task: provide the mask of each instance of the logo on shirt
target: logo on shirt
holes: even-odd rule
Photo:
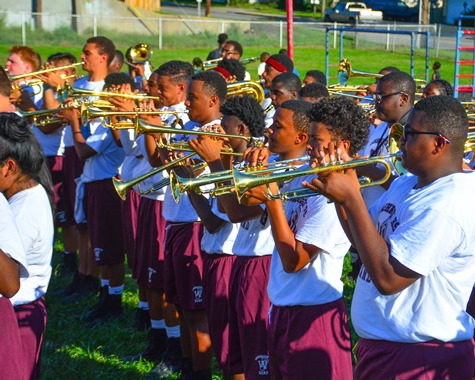
[[[101,248],[94,248],[95,261],[100,261],[101,259],[101,255],[103,251],[103,249]]]
[[[259,375],[268,375],[269,373],[268,369],[269,359],[268,355],[259,355],[254,359],[258,362],[259,370]]]
[[[148,269],[148,282],[149,284],[152,283],[152,277],[156,272],[157,271],[150,267]]]
[[[194,302],[197,303],[201,303],[202,301],[202,297],[203,287],[201,286],[196,286],[192,288],[195,298]]]

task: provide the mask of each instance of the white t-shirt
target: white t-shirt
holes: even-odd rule
[[[235,243],[233,247],[233,253],[238,256],[251,256],[253,257],[271,255],[275,246],[273,239],[269,220],[266,209],[263,205],[263,214],[258,218],[242,222],[235,240]]]
[[[119,131],[120,135],[120,140],[126,156],[120,168],[121,180],[128,180],[134,178],[136,169],[144,159],[141,151],[137,144],[135,137],[135,131],[132,129],[124,129]]]
[[[385,296],[380,294],[370,279],[363,266],[360,272],[352,304],[352,320],[356,331],[362,338],[414,343],[436,339],[444,342],[465,340],[473,338],[475,323],[472,317],[465,311],[475,278],[475,223],[473,217],[475,210],[475,204],[471,201],[475,185],[475,172],[467,172],[454,174],[441,178],[429,185],[419,189],[413,189],[417,182],[417,177],[410,174],[398,178],[369,211],[378,230],[389,246],[391,255],[403,265],[422,276],[411,285],[397,294]]]
[[[179,203],[176,203],[172,195],[171,188],[168,186],[165,191],[165,196],[162,214],[164,218],[167,222],[178,223],[186,223],[200,221],[199,217],[191,203],[187,194],[185,192],[182,196],[181,194]],[[185,124],[183,128],[191,131],[196,130],[217,124],[220,124],[221,120],[215,120],[200,127],[196,122],[190,121]],[[185,141],[196,136],[191,135],[177,134],[175,137],[175,141]],[[204,186],[201,188],[205,190],[214,187],[211,185],[209,186]],[[208,168],[201,174],[209,174],[209,169]],[[195,158],[200,159],[196,154]],[[189,152],[185,152],[185,154],[189,154]]]
[[[343,285],[341,278],[344,258],[350,246],[348,239],[339,222],[334,205],[327,202],[326,198],[320,195],[316,195],[311,197],[285,202],[285,213],[290,229],[294,232],[296,240],[319,247],[321,251],[315,258],[299,271],[295,273],[288,273],[284,271],[277,248],[274,249],[271,263],[268,290],[269,298],[273,304],[280,306],[307,305],[317,305],[335,301],[343,296]],[[298,177],[282,187],[281,192],[301,188],[304,180],[310,183],[314,176]],[[305,170],[309,166],[304,166],[300,169]]]
[[[147,178],[134,188],[138,191],[138,187],[144,191],[151,189],[155,185],[163,180],[163,179],[168,177],[168,172],[164,170],[154,175]],[[185,123],[189,121],[188,114],[184,112],[186,109],[184,102],[168,107],[162,107],[159,111],[176,111],[182,123]],[[139,167],[136,168],[136,176],[144,174],[156,169],[152,167],[147,159],[146,159],[141,162]],[[146,198],[163,201],[165,197],[165,187],[154,192],[140,195]],[[147,153],[145,145],[145,140],[144,136],[139,136],[137,139],[137,144],[141,155],[147,158]],[[166,114],[161,117],[163,125],[167,126],[172,124],[175,122],[175,118],[173,114],[168,115]]]
[[[369,134],[367,143],[359,153],[360,156],[373,156],[388,155],[388,139],[389,127],[386,122],[381,122],[378,126],[370,125]],[[368,208],[377,201],[386,190],[381,186],[371,186],[360,190],[367,207]],[[390,160],[388,158],[387,162],[391,165],[392,173],[397,175]],[[377,166],[383,168],[382,164]]]
[[[0,212],[2,216],[0,219],[0,248],[8,257],[12,258],[19,263],[20,269],[20,279],[22,280],[28,277],[29,274],[28,269],[28,264],[25,251],[13,213],[7,201],[2,193],[0,193]]]
[[[226,213],[221,213],[218,208],[218,202],[216,198],[210,198],[209,201],[210,201],[213,213],[225,222],[219,231],[213,234],[210,233],[204,228],[204,234],[201,241],[201,249],[208,254],[226,254],[233,255],[232,250],[240,225],[239,223],[231,223]]]
[[[16,306],[34,301],[43,296],[46,292],[50,280],[52,269],[51,265],[54,239],[54,226],[52,212],[48,197],[45,190],[40,184],[34,187],[20,192],[12,196],[8,201],[16,220],[17,225],[21,227],[21,238],[26,254],[29,277],[21,280],[20,290],[15,296],[10,299],[13,305]]]
[[[119,169],[125,157],[125,153],[123,149],[117,145],[114,139],[110,128],[104,127],[102,123],[99,123],[97,127],[93,130],[91,135],[86,139],[86,144],[98,153],[86,160],[81,178],[84,183],[91,182],[114,177],[119,173]]]
[[[64,147],[65,149],[64,141],[65,129],[67,128],[62,127],[49,134],[44,133],[36,126],[32,123],[32,129],[46,157],[61,156],[64,154]]]

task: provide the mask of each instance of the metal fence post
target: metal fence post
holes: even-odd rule
[[[162,50],[163,46],[163,32],[162,23],[162,19],[160,16],[159,21],[159,50]]]
[[[283,38],[283,23],[281,20],[280,22],[279,29],[280,27],[279,36],[279,47],[282,48]]]
[[[26,33],[25,18],[25,14],[23,13],[21,13],[21,17],[22,31],[22,42],[23,46],[25,46],[27,45],[26,40]]]
[[[390,36],[389,32],[386,36],[386,50],[389,50],[389,44]],[[388,23],[387,28],[387,30],[390,31],[390,26]]]
[[[97,16],[94,15],[93,22],[93,35],[96,36],[97,36]]]

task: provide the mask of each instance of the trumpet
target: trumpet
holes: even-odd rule
[[[340,171],[369,165],[380,164],[384,165],[386,172],[382,179],[369,181],[361,185],[361,188],[372,186],[380,185],[387,181],[391,174],[391,168],[387,160],[388,158],[393,159],[400,159],[402,153],[398,152],[384,156],[380,156],[346,162],[339,161],[314,168],[281,173],[273,173],[269,175],[260,175],[256,176],[256,173],[248,174],[238,171],[240,170],[233,169],[234,188],[239,202],[247,191],[255,187],[262,185],[267,185],[267,196],[271,199],[281,199],[285,201],[316,195],[316,193],[312,190],[304,188],[297,189],[283,193],[273,194],[270,189],[270,184],[274,182],[281,182],[290,181],[299,177],[318,174],[323,172],[332,171]]]
[[[74,103],[66,105],[61,105],[60,107],[53,109],[48,109],[28,112],[18,111],[21,117],[27,119],[31,119],[31,123],[42,126],[55,123],[64,122],[64,120],[53,116],[55,114],[65,109],[77,108],[79,104]],[[39,119],[43,116],[46,116],[46,118],[41,120]]]
[[[99,108],[91,107],[82,107],[81,110],[81,119],[84,125],[90,120],[95,119],[101,117],[105,118],[113,116],[118,116],[116,117],[134,115],[133,120],[131,121],[121,121],[114,123],[104,123],[105,126],[109,128],[118,130],[123,129],[135,129],[137,133],[137,130],[139,121],[139,117],[145,115],[157,115],[161,116],[166,115],[172,115],[175,117],[174,121],[171,125],[172,128],[176,127],[180,120],[177,111],[109,111],[105,111]]]
[[[216,188],[206,191],[210,196],[214,198],[221,195],[229,194],[234,187],[233,185],[224,186],[222,183],[231,181],[233,178],[232,170],[226,170],[212,173],[195,178],[184,178],[179,176],[173,171],[170,172],[170,186],[173,197],[176,203],[179,203],[180,196],[184,193],[192,190],[199,194],[206,193],[199,187],[214,184]],[[272,162],[264,166],[262,165],[255,167],[244,166],[244,172],[254,174],[271,173],[275,171],[290,170],[296,170],[296,166],[290,165],[293,162],[301,161],[308,162],[310,158],[307,154],[304,156],[287,160]],[[237,171],[239,166],[234,166]]]
[[[178,158],[166,164],[153,169],[146,173],[142,175],[129,180],[122,181],[114,177],[112,180],[114,188],[121,199],[125,201],[127,192],[134,186],[152,176],[170,168],[181,163],[195,154],[189,154]]]
[[[266,139],[264,136],[260,137],[252,137],[237,135],[225,134],[217,132],[207,132],[207,131],[179,129],[174,127],[153,125],[145,122],[137,118],[134,127],[136,136],[146,133],[171,134],[183,134],[201,136],[206,136],[216,138],[237,138],[245,140],[249,144],[256,147],[262,147],[266,143]],[[165,148],[170,150],[193,151],[189,144],[181,142],[168,144],[163,142],[161,138],[157,143],[160,148]],[[231,148],[222,150],[221,154],[242,155],[233,152]],[[174,111],[166,111],[169,112],[176,112]]]
[[[114,97],[118,97],[126,99],[130,99],[138,101],[142,101],[155,100],[159,101],[161,99],[159,97],[149,96],[143,93],[130,94],[113,92],[90,90],[80,88],[72,86],[66,81],[64,88],[58,89],[58,99],[62,99],[59,101],[63,101],[70,97],[78,98],[79,97],[96,97],[103,98]]]
[[[76,63],[64,66],[50,68],[28,73],[16,75],[8,75],[9,80],[13,82],[30,77],[33,77],[44,74],[49,73],[60,70],[65,70],[70,68],[74,68],[74,72],[72,74],[68,75],[61,76],[62,78],[63,79],[75,77],[77,73],[77,66],[84,64],[82,63],[84,62],[79,62],[77,63]],[[42,83],[42,81],[38,79],[38,83],[34,83],[37,84]]]
[[[195,71],[196,72],[214,69],[218,66],[219,60],[220,62],[223,58],[219,58],[211,60],[205,61],[204,61],[198,57],[196,57],[192,60],[192,64]],[[238,61],[244,65],[254,62],[260,59],[260,57],[256,56],[254,57],[250,57],[242,59]]]
[[[350,62],[347,58],[343,58],[339,63],[338,68],[338,74],[337,76],[339,85],[345,87],[351,77],[365,77],[380,78],[385,75],[383,74],[366,72],[357,70],[353,70]],[[417,84],[418,83],[419,88],[422,85],[427,84],[426,80],[418,79],[413,78]]]
[[[257,100],[261,105],[265,98],[264,90],[262,86],[259,82],[251,81],[245,81],[239,82],[231,83],[227,85],[228,92],[227,93],[227,97],[239,95],[246,94],[252,97]]]

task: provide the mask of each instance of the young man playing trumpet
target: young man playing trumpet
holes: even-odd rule
[[[201,244],[202,249],[207,253],[204,262],[204,287],[203,292],[212,344],[219,365],[223,372],[223,379],[242,379],[244,375],[240,373],[232,373],[229,351],[230,345],[229,306],[233,302],[229,294],[230,277],[236,257],[233,252],[234,243],[240,228],[240,223],[232,223],[215,197],[209,200],[192,190],[188,194],[205,227],[205,231]],[[236,135],[236,138],[231,138],[224,144],[224,139],[204,136],[189,141],[193,149],[212,167],[219,161],[224,162],[228,170],[232,170],[232,163],[241,162],[248,143],[237,136],[252,137],[262,137],[264,132],[264,116],[258,102],[254,99],[246,95],[242,97],[232,97],[223,104],[220,109],[223,116],[220,131],[227,134]],[[236,156],[221,154],[223,147],[231,147]]]
[[[356,331],[361,338],[355,351],[358,361],[355,371],[356,379],[391,378],[409,379],[418,378],[441,378],[472,379],[475,367],[474,319],[465,311],[475,276],[475,225],[472,216],[475,211],[475,204],[461,201],[470,198],[475,186],[475,174],[462,168],[465,142],[468,130],[468,121],[465,110],[458,100],[445,96],[436,96],[420,100],[408,116],[401,141],[402,164],[410,173],[395,180],[383,196],[367,211],[359,190],[359,185],[354,170],[320,176],[307,185],[333,200],[345,232],[357,249],[364,265],[360,271],[352,304],[352,320]]]
[[[186,195],[182,197],[180,203],[176,204],[169,188],[166,188],[163,208],[163,216],[167,222],[165,244],[165,293],[167,301],[176,305],[180,318],[181,335],[183,355],[183,366],[177,367],[177,363],[170,363],[165,360],[154,369],[150,376],[163,377],[179,368],[183,368],[183,373],[196,379],[211,379],[211,363],[212,353],[205,308],[202,297],[203,283],[203,263],[204,253],[200,247],[203,228],[198,215]],[[185,103],[190,120],[183,128],[191,133],[196,128],[206,128],[220,123],[221,115],[219,111],[219,107],[226,97],[227,89],[225,79],[215,71],[205,71],[193,76],[189,84]],[[167,148],[159,150],[157,156],[157,145],[154,139],[152,146],[146,148],[153,166],[170,162],[170,153]],[[162,86],[167,86],[175,79],[173,75],[164,76]],[[177,133],[174,140],[183,140],[182,135]],[[185,65],[192,71],[191,65],[181,62],[181,66]],[[159,94],[165,99],[167,92],[163,91]],[[180,174],[177,166],[175,170]]]
[[[138,219],[133,271],[133,275],[137,282],[142,303],[147,301],[150,318],[149,344],[142,352],[125,358],[126,361],[135,361],[143,359],[159,363],[160,372],[161,376],[167,376],[172,372],[179,372],[182,367],[182,354],[180,344],[180,329],[176,309],[174,304],[165,299],[164,291],[165,287],[165,260],[166,216],[164,212],[165,188],[149,191],[154,185],[168,175],[163,171],[151,176],[141,183],[140,188],[147,193],[141,193],[140,205],[138,211]],[[160,97],[160,101],[155,99],[143,105],[144,110],[139,117],[143,120],[153,124],[163,124],[168,126],[176,121],[174,115],[165,115],[159,116],[147,115],[147,110],[156,111],[157,109],[177,112],[181,124],[188,122],[188,115],[185,111],[185,102],[188,84],[193,72],[190,64],[182,61],[170,61],[163,64],[151,75],[147,89],[149,96]],[[164,165],[160,158],[160,153],[157,146],[156,138],[161,138],[155,134],[145,134],[138,137],[136,142],[142,155],[147,158],[135,169],[136,176],[141,175]],[[133,110],[134,104],[120,99],[110,100],[122,110]],[[156,376],[153,370],[149,377]]]
[[[312,378],[317,372],[321,379],[352,379],[351,345],[343,294],[343,283],[340,279],[345,255],[350,245],[340,225],[334,208],[324,197],[317,195],[284,201],[269,198],[268,187],[263,185],[253,188],[245,194],[243,202],[253,204],[258,202],[266,205],[276,246],[272,257],[269,280],[267,289],[272,306],[269,312],[268,346],[271,377],[278,379]],[[299,153],[304,153],[308,135],[308,149],[313,161],[320,150],[326,152],[334,139],[340,141],[340,154],[347,157],[355,155],[367,135],[368,122],[362,110],[351,100],[342,97],[322,100],[316,106],[302,101],[286,101],[278,108],[271,133],[280,114],[286,115],[277,132],[290,143],[281,148],[288,153],[300,147]],[[276,183],[272,183],[269,189],[273,194],[282,193],[302,188],[302,182],[311,180],[315,175],[299,176],[298,171],[309,169],[310,165],[303,165],[291,172],[296,177],[279,189]],[[267,159],[269,152],[256,150],[249,153],[248,158],[252,165],[258,159]],[[272,142],[273,132],[269,136]]]

